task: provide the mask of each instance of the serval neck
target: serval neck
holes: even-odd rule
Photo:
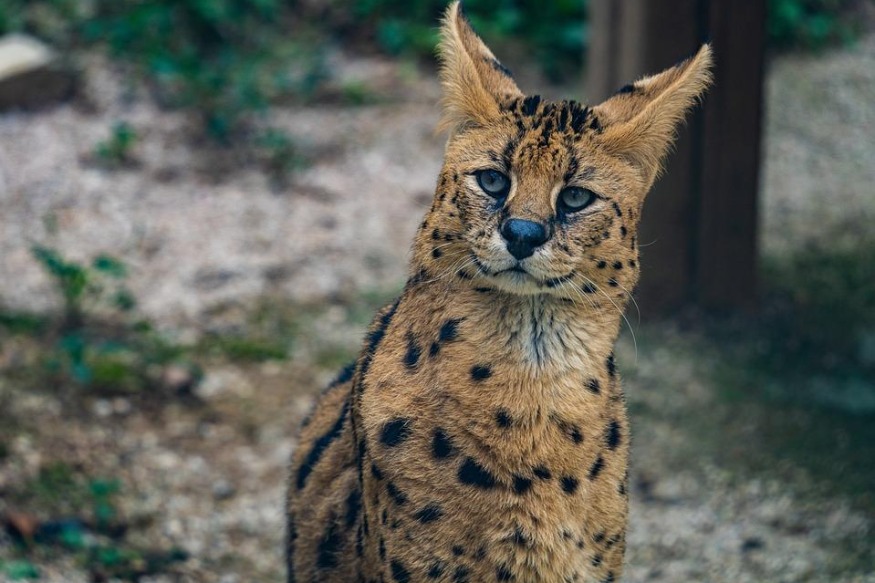
[[[521,374],[533,378],[554,374],[578,373],[585,375],[604,370],[608,361],[613,362],[612,352],[619,332],[623,306],[607,302],[595,307],[586,301],[574,301],[546,294],[517,295],[489,287],[484,282],[471,280],[453,274],[443,277],[435,277],[420,269],[413,269],[413,274],[405,288],[404,297],[426,309],[443,312],[451,317],[466,320],[475,335],[473,342],[484,350],[492,353],[506,364],[516,366]]]

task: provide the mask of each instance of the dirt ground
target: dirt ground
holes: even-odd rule
[[[310,395],[332,376],[335,359],[355,353],[365,319],[345,298],[367,295],[368,305],[395,292],[403,282],[409,242],[433,190],[444,144],[434,133],[438,89],[430,74],[375,59],[342,59],[339,69],[351,79],[370,78],[378,103],[361,107],[313,106],[272,111],[269,122],[292,134],[310,163],[282,188],[254,169],[227,170],[213,148],[192,141],[184,116],[158,110],[103,61],[89,61],[83,94],[76,102],[43,112],[0,114],[0,305],[8,309],[44,310],[58,306],[48,280],[30,255],[32,243],[48,244],[81,261],[107,251],[132,267],[131,286],[145,313],[176,339],[190,341],[206,331],[245,328],[254,305],[267,302],[276,310],[295,312],[302,326],[290,360],[241,365],[218,359],[209,362],[195,402],[172,401],[157,407],[129,398],[72,399],[63,386],[24,391],[13,379],[0,376],[0,422],[17,424],[0,460],[0,515],[18,510],[49,520],[51,505],[20,507],[31,499],[20,492],[48,465],[61,462],[85,476],[113,476],[121,485],[116,504],[128,527],[127,542],[140,548],[184,550],[188,557],[142,582],[215,581],[223,583],[282,580],[283,492],[294,427],[309,407]],[[626,579],[630,582],[875,582],[875,523],[868,507],[824,486],[821,478],[777,453],[757,467],[762,427],[773,421],[767,409],[726,404],[712,374],[722,355],[700,350],[670,323],[640,330],[632,317],[638,348],[626,333],[617,355],[629,397],[635,435],[631,521]],[[870,224],[875,218],[875,39],[872,35],[852,47],[814,56],[781,56],[769,63],[762,214],[764,252],[778,254]],[[117,120],[127,120],[139,134],[132,167],[109,172],[89,162],[94,146]],[[90,581],[77,555],[39,548],[26,555],[47,582]],[[0,562],[23,556],[10,534],[0,532]],[[0,347],[0,371],[22,347],[11,341]]]

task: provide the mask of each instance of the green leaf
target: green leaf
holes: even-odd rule
[[[29,579],[38,579],[40,576],[38,569],[30,562],[26,560],[14,560],[4,564],[3,570],[8,577],[14,581]]]
[[[111,256],[102,254],[96,257],[92,263],[92,267],[96,270],[116,278],[124,278],[127,274],[127,269],[123,262]]]

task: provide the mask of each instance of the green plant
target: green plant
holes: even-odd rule
[[[118,494],[120,490],[120,482],[114,479],[110,480],[102,479],[92,479],[89,484],[89,488],[92,499],[93,514],[95,523],[98,530],[107,531],[113,520],[117,519],[117,508],[115,502],[115,498]]]
[[[187,559],[186,553],[178,549],[160,550],[143,549],[126,541],[129,526],[119,509],[118,500],[122,494],[121,483],[118,479],[93,477],[62,462],[53,462],[42,466],[36,476],[8,492],[10,503],[29,514],[54,517],[35,522],[33,532],[9,531],[18,542],[22,558],[4,563],[0,560],[0,572],[13,580],[38,577],[39,573],[28,557],[44,558],[46,549],[69,554],[96,580],[114,580],[137,581],[144,576],[164,572],[171,563]]]
[[[465,12],[479,32],[499,42],[510,39],[524,43],[534,55],[548,76],[558,77],[580,67],[583,61],[587,39],[586,0],[562,0],[551,2],[539,2],[535,0],[465,0]],[[350,11],[357,17],[356,25],[372,29],[379,45],[390,54],[410,53],[431,56],[438,40],[435,24],[448,3],[441,0],[357,0]]]
[[[17,581],[31,579],[40,579],[40,574],[37,568],[30,562],[26,560],[15,560],[6,562],[0,561],[0,571],[13,581]]]
[[[769,0],[768,33],[769,45],[778,48],[791,48],[820,49],[829,44],[849,42],[858,36],[859,30],[852,16],[853,9],[856,2],[852,0]]]
[[[112,307],[123,312],[130,312],[137,305],[131,293],[122,283],[127,274],[127,270],[123,263],[108,255],[99,255],[93,260],[90,268],[64,258],[54,249],[37,245],[32,248],[33,255],[54,282],[63,299],[64,327],[70,329],[81,325],[84,311],[88,307],[95,309],[108,300]]]
[[[27,30],[53,41],[65,50],[81,47],[99,47],[124,62],[147,79],[160,103],[167,106],[187,109],[198,117],[205,132],[217,140],[228,142],[235,137],[245,137],[252,118],[274,100],[287,95],[310,95],[323,76],[320,36],[294,16],[295,7],[281,0],[152,0],[147,2],[108,0],[0,0],[0,33],[15,30]],[[105,152],[111,161],[125,152],[134,136],[123,131],[111,137]]]
[[[293,140],[284,132],[269,128],[259,133],[255,141],[260,166],[278,187],[285,186],[294,170],[303,165],[303,159],[299,153]]]
[[[95,148],[95,157],[103,164],[110,167],[119,167],[132,162],[131,151],[137,140],[137,135],[134,129],[126,122],[118,122],[113,126],[110,136],[105,140],[98,143]]]
[[[163,103],[196,111],[208,133],[219,140],[228,140],[252,112],[262,111],[273,99],[288,93],[306,94],[312,91],[321,76],[320,53],[310,47],[307,31],[293,25],[289,7],[279,0],[157,0],[139,3],[96,0],[95,16],[81,24],[82,36],[86,41],[105,45],[113,55],[128,61],[151,78]]]
[[[191,370],[192,378],[200,379],[200,368],[188,359],[183,348],[168,342],[152,330],[152,326],[136,314],[136,300],[124,283],[128,271],[123,263],[109,255],[99,255],[88,266],[66,259],[57,250],[35,245],[32,253],[50,277],[63,300],[62,316],[53,333],[52,345],[45,355],[43,368],[52,377],[71,381],[76,385],[92,389],[119,393],[136,393],[147,387],[160,384],[161,371],[168,366],[179,365]]]

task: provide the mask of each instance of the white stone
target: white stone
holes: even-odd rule
[[[10,34],[0,38],[0,109],[19,107],[35,107],[62,99],[71,93],[73,79],[71,74],[59,65],[56,56],[50,48],[34,38],[20,34]]]

